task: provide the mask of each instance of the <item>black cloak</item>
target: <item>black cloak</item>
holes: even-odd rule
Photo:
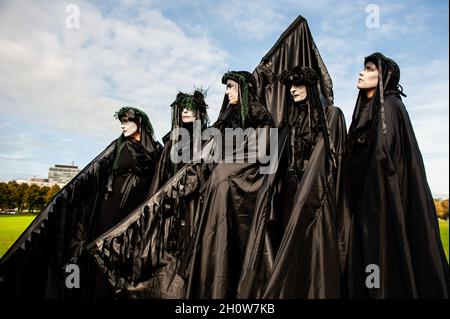
[[[285,110],[288,104],[286,103],[290,98],[289,93],[277,78],[282,72],[290,70],[297,66],[303,66],[313,68],[319,77],[321,95],[325,100],[327,105],[333,105],[333,87],[331,78],[316,46],[313,39],[306,20],[302,16],[298,16],[296,20],[286,29],[275,44],[263,58],[260,63],[253,72],[257,83],[257,95],[262,103],[267,106],[277,126],[283,121]]]
[[[183,298],[184,294],[187,250],[190,249],[189,243],[192,239],[196,223],[197,209],[199,202],[198,191],[190,194],[185,193],[176,200],[169,196],[161,203],[160,220],[157,228],[163,235],[161,240],[164,244],[164,252],[160,257],[157,275],[148,278],[142,277],[138,285],[122,287],[119,296],[121,298]],[[148,194],[153,195],[186,164],[186,162],[174,163],[171,158],[171,153],[179,151],[187,152],[191,162],[194,151],[194,145],[201,136],[194,136],[194,132],[200,135],[206,127],[209,120],[207,112],[208,107],[205,101],[205,92],[196,89],[192,94],[179,92],[175,100],[171,105],[172,115],[172,130],[163,137],[164,147]],[[200,125],[200,132],[195,132],[194,123],[182,123],[182,113],[185,108],[195,112],[198,121],[195,125]],[[182,141],[177,132],[178,128],[186,129],[189,134],[189,140]],[[182,179],[181,183],[189,182]]]
[[[239,278],[239,265],[242,261],[246,241],[245,237],[252,219],[255,196],[261,184],[261,176],[258,163],[209,163],[211,154],[216,154],[218,147],[224,146],[225,142],[217,143],[216,136],[204,145],[201,154],[203,162],[185,165],[152,196],[115,228],[98,238],[89,245],[89,250],[97,262],[107,275],[111,284],[125,295],[139,298],[198,297],[203,298],[214,297],[235,296],[236,285]],[[240,84],[242,106],[230,106],[225,95],[219,118],[213,126],[223,133],[226,128],[254,128],[273,125],[270,114],[255,96],[255,80],[249,72],[228,72],[223,78],[224,84],[229,77]],[[170,232],[164,225],[165,214],[175,214],[184,198],[195,195],[200,197],[200,205],[194,215],[190,217],[193,226],[188,246],[175,263],[166,259],[170,254]],[[232,280],[225,282],[212,280],[206,288],[203,279],[209,280],[220,272]],[[208,237],[211,231],[217,232],[218,236],[206,242],[204,237]],[[215,253],[227,246],[227,241],[229,245],[222,256]],[[222,257],[228,259],[226,264],[214,257]],[[243,146],[239,144],[232,147],[232,152]],[[250,143],[245,139],[244,144]]]
[[[276,173],[267,177],[262,191],[259,196],[247,251],[244,275],[240,278],[239,297],[286,298],[341,298],[342,269],[345,265],[345,245],[340,244],[346,239],[342,234],[342,227],[348,220],[348,212],[343,205],[343,163],[341,159],[345,149],[346,137],[346,129],[344,116],[340,109],[324,103],[320,96],[319,78],[311,68],[297,66],[291,71],[281,73],[281,80],[286,86],[286,97],[292,84],[305,85],[307,90],[307,102],[293,103],[292,98],[288,100],[281,129],[284,140],[280,143],[280,162]]]
[[[252,222],[257,193],[261,187],[264,175],[260,173],[261,162],[256,160],[247,162],[243,161],[235,163],[219,163],[214,166],[202,193],[202,204],[198,232],[195,241],[187,294],[187,298],[235,298],[242,265],[244,258],[249,229]],[[256,85],[253,75],[247,72],[227,72],[221,80],[225,85],[228,79],[233,80],[239,84],[239,105],[230,105],[226,94],[225,95],[219,119],[214,125],[223,132],[227,128],[268,128],[274,125],[269,113],[256,96]],[[233,152],[248,145],[233,144]],[[244,144],[257,143],[250,138]],[[253,156],[245,153],[244,158]],[[259,148],[267,145],[258,145]]]
[[[8,298],[73,298],[96,297],[97,293],[103,296],[108,293],[103,286],[94,265],[87,258],[85,245],[99,234],[104,232],[120,220],[146,197],[152,176],[160,151],[161,146],[153,139],[151,126],[146,114],[135,108],[127,107],[121,109],[115,116],[121,118],[125,116],[141,124],[141,142],[130,141],[122,135],[104,150],[65,186],[58,193],[22,234],[0,260],[0,296]],[[80,289],[67,289],[65,285],[67,264],[75,264],[79,266],[81,276]]]
[[[192,272],[190,276],[191,280],[187,297],[239,297],[246,298],[256,296],[253,292],[260,278],[271,272],[274,258],[271,240],[265,230],[265,224],[270,216],[273,190],[280,174],[266,174],[263,181],[259,176],[249,174],[243,181],[247,182],[254,178],[253,190],[247,187],[251,184],[243,184],[247,189],[239,189],[239,184],[226,183],[222,186],[218,181],[231,174],[223,164],[224,169],[216,171],[217,176],[206,183],[199,182],[201,176],[205,177],[209,175],[194,169],[193,165],[187,165],[170,180],[150,199],[130,216],[121,226],[99,238],[90,245],[91,252],[110,278],[111,283],[119,288],[137,283],[144,278],[157,275],[163,245],[162,232],[157,230],[162,208],[168,199],[176,201],[186,193],[198,191],[206,196],[208,207],[229,207],[240,196],[248,200],[243,208],[244,213],[253,207],[255,213],[237,215],[234,210],[228,214],[221,208],[214,216],[198,215],[204,217],[195,246],[193,265],[188,267]],[[260,100],[265,102],[279,124],[282,120],[289,96],[277,77],[280,73],[297,65],[312,67],[320,77],[320,88],[326,104],[332,104],[332,87],[331,80],[310,34],[306,21],[300,16],[285,32],[255,70],[256,84],[247,74],[248,83],[255,87]],[[228,127],[235,128],[249,126],[256,127],[270,123],[264,107],[258,102],[254,108],[230,108],[225,97],[219,118],[214,126],[221,129]],[[334,126],[338,132],[343,132],[340,112],[328,112],[330,122],[338,124]],[[279,133],[278,154],[284,154],[283,148],[287,140],[287,130],[281,128]],[[203,242],[205,227],[211,230],[222,230],[214,237],[219,241]],[[345,260],[345,233],[339,243],[341,258]],[[214,273],[227,276],[228,282],[222,284],[217,280],[212,279]],[[216,224],[219,219],[224,221],[230,216],[238,216],[241,220],[229,219],[230,225]],[[262,263],[266,269],[257,262],[260,250],[267,262]],[[240,164],[227,164],[239,174]],[[322,146],[321,163],[325,164],[325,148]],[[229,250],[226,246],[227,240],[221,241],[222,238],[233,239],[227,242],[234,245]],[[231,194],[228,198],[219,194],[220,187],[224,187],[224,194]],[[213,149],[214,138],[203,149]],[[240,260],[235,265],[224,263],[236,258]],[[255,172],[251,166],[243,168],[242,172]],[[201,185],[208,185],[209,191],[197,190]],[[229,185],[237,189],[235,193],[229,191]],[[344,142],[345,137],[340,136],[337,142]],[[236,243],[236,238],[242,238],[244,242]],[[242,253],[247,241],[248,245],[245,254]],[[251,113],[248,121],[241,120]],[[180,182],[187,177],[188,183]],[[202,271],[196,270],[197,265],[201,267]],[[235,81],[239,82],[241,78],[235,77]],[[255,202],[256,190],[259,196]],[[342,146],[335,146],[338,151]],[[240,282],[235,281],[240,276]],[[205,224],[205,220],[212,222]]]
[[[379,53],[375,53],[365,58],[365,65],[369,60],[376,65],[379,73],[378,85],[375,95],[371,99],[367,99],[364,92],[360,91],[356,104],[349,132],[349,160],[351,167],[349,174],[352,189],[351,206],[352,211],[351,240],[349,246],[348,294],[350,298],[448,298],[449,279],[448,274],[448,266],[440,238],[437,216],[430,189],[427,182],[423,161],[409,117],[401,98],[402,90],[399,84],[400,72],[398,65],[392,60]],[[373,269],[366,270],[367,265],[375,265],[379,267],[379,287],[367,288],[366,278],[373,273]]]

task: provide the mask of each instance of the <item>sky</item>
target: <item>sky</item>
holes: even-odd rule
[[[208,89],[207,100],[211,120],[216,120],[225,90],[220,77],[229,70],[253,70],[287,27],[301,14],[307,21],[314,39],[333,81],[335,104],[343,110],[349,127],[358,92],[356,82],[365,56],[378,51],[395,60],[401,68],[401,83],[407,96],[403,100],[409,113],[422,154],[430,187],[435,197],[449,197],[449,5],[447,0],[412,1],[278,0],[240,1],[236,0],[150,1],[119,0],[113,1],[46,1],[0,0],[0,181],[37,177],[46,178],[49,167],[55,164],[74,164],[83,168],[110,143],[120,135],[120,124],[112,115],[122,106],[130,105],[142,108],[149,116],[159,141],[170,129],[170,106],[178,91],[190,92],[199,87]]]

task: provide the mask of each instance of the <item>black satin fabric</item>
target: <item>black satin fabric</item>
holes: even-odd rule
[[[380,120],[380,106],[377,100],[367,100],[360,94],[356,107],[350,132],[351,145],[349,159],[352,169],[349,174],[349,178],[352,182],[352,218],[347,280],[348,298],[448,298],[449,284],[448,266],[440,238],[438,222],[432,196],[427,181],[422,158],[407,111],[398,93],[394,92],[385,92],[384,111],[385,117],[384,121]],[[364,283],[368,275],[365,271],[368,264],[378,265],[380,272],[380,289],[368,289]],[[382,127],[383,122],[386,126],[384,134]],[[372,126],[374,134],[368,134]]]
[[[263,296],[262,292],[253,295],[255,284],[265,274],[271,273],[275,256],[270,252],[271,239],[265,229],[265,213],[273,219],[274,207],[270,205],[280,174],[259,175],[258,163],[222,164],[212,165],[186,165],[138,209],[113,230],[96,239],[89,247],[92,255],[107,274],[112,285],[123,292],[138,291],[143,292],[132,295],[138,298],[166,297],[213,298],[245,298],[249,296]],[[287,30],[254,72],[258,81],[257,95],[265,102],[274,116],[281,122],[287,102],[286,90],[278,81],[278,74],[297,65],[311,66],[321,75],[322,93],[328,103],[332,103],[332,87],[330,78],[315,46],[305,20],[300,16]],[[185,195],[200,193],[200,203],[195,215],[192,236],[188,244],[193,246],[185,251],[188,260],[186,277],[182,276],[179,268],[166,266],[176,264],[171,254],[167,253],[167,233],[161,222],[163,214],[175,210]],[[273,126],[272,118],[263,104],[252,93],[250,98],[249,119],[245,121],[247,127]],[[225,96],[219,117],[214,126],[222,130],[227,127],[237,128],[242,126],[239,106],[230,106]],[[330,171],[323,168],[314,176],[323,187],[317,194],[313,188],[303,188],[310,196],[311,203],[320,202],[324,195]],[[334,226],[323,235],[327,243],[332,238],[330,245],[341,246],[341,240],[336,238],[339,227]],[[336,222],[333,212],[324,217],[326,222],[318,223],[316,230]],[[315,160],[311,166],[329,165],[325,158],[323,146],[315,152],[320,154],[322,160]],[[285,154],[283,150],[288,134],[282,128],[279,141],[279,154]],[[257,255],[262,250],[269,261],[255,268]],[[316,272],[315,276],[329,272],[332,279],[342,269],[338,266],[331,271]],[[333,262],[337,263],[346,259],[340,255],[335,251]],[[295,233],[284,245],[288,247],[296,242]],[[345,125],[335,124],[339,133],[345,132]],[[344,143],[346,137],[338,134],[337,143]],[[291,252],[286,247],[281,255],[285,257]],[[330,174],[341,181],[340,175]],[[332,118],[343,119],[341,114]],[[333,291],[340,290],[336,283]],[[331,193],[340,196],[337,191]]]
[[[335,168],[321,132],[312,146],[312,152],[308,158],[303,171],[294,173],[288,170],[289,162],[288,158],[292,131],[289,127],[283,128],[280,136],[285,140],[280,142],[280,162],[277,172],[271,176],[267,176],[257,202],[254,221],[250,233],[243,273],[240,279],[239,290],[239,298],[307,298],[311,299],[326,298],[342,298],[342,281],[346,250],[346,234],[345,227],[349,222],[349,210],[344,205],[344,183],[343,176],[344,168],[342,159],[346,143],[346,129],[344,116],[340,109],[328,107],[326,115],[336,155],[336,166]]]
[[[156,251],[158,249],[161,253],[156,267],[148,266],[145,273],[151,273],[151,276],[144,276],[135,281],[135,285],[127,284],[122,287],[117,297],[133,299],[164,298],[185,298],[187,283],[187,266],[190,262],[189,257],[192,250],[192,244],[198,223],[199,196],[198,192],[174,194],[174,188],[171,193],[179,197],[174,199],[169,196],[163,200],[160,204],[158,225],[153,229],[160,234],[160,242],[150,248]],[[169,132],[163,139],[165,145],[157,167],[156,174],[153,179],[149,194],[153,195],[171,179],[187,163],[173,163],[170,154],[174,145]],[[189,152],[192,161],[194,140],[192,123],[181,123],[182,127],[188,130],[191,137],[190,141],[177,146],[177,149],[183,148],[183,152]],[[186,183],[188,179],[182,179],[181,183]],[[207,175],[202,173],[202,178]]]
[[[256,194],[261,185],[262,178],[258,163],[216,163],[206,164],[201,162],[185,165],[140,207],[109,232],[101,236],[89,245],[89,251],[107,275],[111,284],[120,292],[118,297],[131,298],[210,298],[235,297],[237,284],[246,244],[246,238],[252,219]],[[249,116],[244,129],[250,127],[256,128],[273,125],[270,114],[252,93],[249,99]],[[225,97],[224,106],[215,125],[223,134],[226,128],[242,127],[239,106],[229,106]],[[180,212],[184,212],[184,226],[175,231],[170,225],[170,216],[179,216]],[[171,242],[174,236],[180,238],[173,240],[179,244],[176,249]],[[233,152],[243,145],[234,145]],[[224,280],[214,280],[220,277]]]
[[[86,248],[97,264],[105,274],[110,284],[118,293],[117,298],[184,298],[186,293],[187,281],[186,273],[197,227],[198,221],[197,207],[194,207],[200,186],[205,183],[204,177],[208,175],[204,170],[205,165],[192,163],[184,166],[155,193],[147,199],[116,226],[90,243]],[[174,232],[170,221],[180,221],[180,218],[171,218],[183,211],[183,206],[186,212],[193,212],[183,217],[185,223],[180,232]],[[180,236],[179,240],[172,241],[173,236]]]
[[[0,260],[0,296],[10,298],[96,298],[95,291],[101,286],[99,293],[103,296],[108,293],[101,279],[95,283],[92,278],[96,276],[96,266],[90,262],[85,250],[86,244],[96,237],[98,233],[103,233],[133,209],[147,196],[150,180],[159,152],[157,145],[153,140],[145,137],[141,144],[126,140],[121,137],[112,143],[63,188],[36,218]],[[67,289],[65,285],[65,266],[71,263],[79,265],[81,277],[80,289]],[[118,170],[112,170],[116,156],[120,156]],[[151,142],[151,153],[141,145]],[[119,145],[123,145],[122,150],[118,155]]]
[[[341,111],[333,106],[333,95],[331,79],[311,35],[306,20],[300,15],[283,34],[254,71],[258,84],[258,96],[264,101],[280,128],[279,135],[279,167],[275,174],[267,175],[256,200],[255,211],[242,272],[238,287],[238,298],[340,298],[342,294],[342,280],[346,263],[347,246],[350,220],[344,175],[345,168],[342,156],[346,141],[346,130],[344,118]],[[334,160],[325,141],[316,114],[301,114],[299,109],[285,109],[291,106],[289,92],[279,80],[281,72],[290,70],[296,66],[307,66],[312,68],[320,78],[319,88],[321,104],[327,106],[327,117],[331,138],[331,146],[335,149]]]
[[[263,58],[260,63],[253,72],[257,82],[257,95],[262,103],[267,107],[278,127],[285,117],[286,108],[289,97],[284,85],[279,80],[279,75],[284,71],[290,70],[296,66],[304,66],[311,67],[319,75],[321,92],[326,105],[333,106],[333,87],[331,78],[316,46],[313,39],[306,20],[301,16],[299,16],[283,33],[275,44]]]

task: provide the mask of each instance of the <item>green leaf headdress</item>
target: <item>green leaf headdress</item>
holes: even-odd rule
[[[205,103],[206,91],[200,88],[201,89],[196,89],[193,93],[189,94],[187,93],[179,92],[175,100],[171,105],[172,111],[172,129],[181,126],[181,114],[184,108],[186,108],[196,113],[199,120],[200,118],[202,125],[202,129],[208,125],[209,119],[207,112],[208,105]]]

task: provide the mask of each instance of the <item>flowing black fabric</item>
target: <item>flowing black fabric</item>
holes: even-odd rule
[[[159,152],[158,145],[144,133],[142,142],[138,143],[121,137],[112,143],[62,189],[36,218],[0,260],[0,295],[9,298],[23,297],[44,298],[87,298],[102,297],[109,294],[108,288],[97,275],[96,266],[87,259],[85,245],[98,235],[111,227],[120,220],[146,197]],[[79,266],[81,276],[80,289],[67,289],[65,285],[65,266],[72,263]],[[119,165],[113,170],[115,161]]]
[[[423,161],[408,114],[397,89],[393,85],[389,85],[389,72],[391,68],[382,55],[372,55],[380,75],[380,79],[376,94],[370,100],[366,99],[363,91],[359,94],[349,134],[349,161],[351,168],[349,179],[352,183],[352,213],[351,240],[349,245],[348,294],[349,298],[448,298],[449,279],[447,263],[440,237],[437,217],[433,200],[427,181]],[[367,288],[366,283],[366,267],[371,264],[379,266],[379,288]]]
[[[344,218],[339,196],[342,191],[342,163],[341,159],[345,149],[346,129],[343,113],[337,108],[330,108],[327,115],[336,153],[336,168],[324,142],[323,133],[312,146],[312,152],[301,175],[287,173],[284,182],[280,188],[282,193],[281,200],[282,224],[283,236],[275,257],[272,273],[262,296],[266,298],[341,298],[340,236],[338,227]],[[292,204],[286,205],[288,198]]]
[[[182,276],[186,267],[180,264],[184,259],[179,255],[187,256],[191,247],[173,246],[172,235],[181,235],[171,232],[169,218],[181,210],[180,206],[191,201],[183,201],[190,196],[195,196],[204,180],[205,174],[202,170],[203,165],[195,164],[186,164],[158,190],[116,226],[90,243],[87,248],[96,262],[105,274],[112,287],[119,292],[119,297],[128,298],[184,298],[186,289],[186,279]],[[181,245],[191,242],[196,230],[189,226],[198,224],[193,215],[184,217],[187,227],[184,233],[189,239],[177,241]],[[189,211],[195,212],[194,208],[190,206]],[[208,148],[211,144],[204,146]]]
[[[257,163],[221,164],[210,165],[187,165],[165,184],[158,192],[114,230],[95,240],[90,247],[90,251],[108,275],[112,284],[118,288],[128,291],[145,286],[150,287],[147,292],[138,296],[144,298],[153,297],[152,291],[163,291],[168,292],[157,297],[183,296],[191,298],[228,298],[256,296],[244,290],[253,291],[255,280],[248,280],[271,272],[275,255],[269,256],[272,241],[265,229],[267,206],[273,213],[272,194],[281,174],[259,175]],[[273,115],[281,122],[288,96],[284,87],[280,85],[277,76],[283,71],[297,65],[311,66],[320,74],[325,104],[332,104],[332,87],[330,78],[313,42],[305,20],[299,17],[283,35],[254,72],[257,77],[256,92],[267,104]],[[180,271],[173,271],[170,283],[160,278],[167,278],[167,271],[159,278],[160,270],[164,268],[164,260],[167,235],[159,224],[166,204],[173,209],[186,193],[201,193],[199,208],[195,220],[192,250],[188,250],[187,259],[193,261],[187,266],[189,284],[186,291],[186,279],[179,280]],[[240,106],[231,106],[225,96],[218,119],[213,126],[221,130],[228,128],[254,128],[274,125],[263,103],[258,100],[253,92],[250,96],[248,110],[242,110]],[[252,253],[263,250],[263,257],[267,257],[267,272],[253,266],[257,257]],[[340,121],[342,117],[340,112],[334,111],[335,129],[339,132],[345,132],[345,126]],[[279,154],[286,154],[283,148],[289,134],[282,128],[279,137]],[[243,78],[250,79],[243,74],[237,75],[230,71],[223,79],[231,78],[243,87]],[[342,244],[334,236],[336,232],[335,226],[327,234],[336,246]],[[344,143],[346,137],[337,134],[337,143]],[[324,169],[317,176],[318,181],[324,175],[330,172]],[[328,165],[324,155],[320,153],[323,157],[320,166]],[[340,266],[336,266],[331,273],[339,273]],[[198,167],[207,167],[206,172],[197,170]],[[206,182],[202,183],[197,182],[202,176]],[[249,116],[242,122],[242,114]],[[319,147],[320,152],[325,152],[323,147]],[[322,185],[328,185],[328,179]],[[250,249],[253,244],[257,249]],[[251,87],[256,85],[249,81]],[[323,195],[328,193],[318,192]]]
[[[159,225],[154,230],[163,234],[161,239],[164,247],[160,249],[162,253],[155,271],[149,278],[143,277],[134,285],[125,285],[120,289],[119,298],[125,298],[141,299],[148,298],[184,298],[187,280],[187,268],[189,253],[192,248],[190,243],[192,242],[197,223],[199,196],[198,191],[190,194],[184,193],[179,198],[175,200],[169,196],[161,204]],[[165,144],[150,190],[149,194],[154,194],[181,169],[187,163],[174,163],[171,158],[172,146],[175,147],[170,132],[163,137]],[[178,141],[177,149],[189,153],[189,160],[192,160],[194,148],[193,123],[179,123],[180,126],[188,131],[190,135],[189,141]],[[182,184],[188,180],[182,179]],[[158,249],[154,245],[151,249]]]
[[[347,232],[345,228],[349,222],[349,211],[344,198],[345,182],[343,178],[344,167],[342,159],[346,144],[346,129],[344,116],[339,108],[329,108],[326,114],[336,154],[334,163],[326,145],[322,133],[319,134],[306,161],[300,160],[305,165],[301,173],[289,171],[290,142],[292,135],[289,127],[283,127],[280,137],[285,139],[280,142],[280,162],[277,172],[271,176],[267,176],[263,188],[258,197],[254,221],[250,234],[243,274],[240,279],[239,298],[259,297],[268,298],[340,298],[342,294],[342,278],[345,265]]]
[[[256,202],[254,219],[250,232],[246,254],[238,289],[238,298],[338,298],[342,296],[342,282],[346,261],[349,222],[350,218],[345,189],[343,153],[346,145],[346,127],[342,112],[334,106],[331,79],[315,45],[305,19],[299,17],[283,34],[275,45],[263,59],[254,73],[258,81],[258,92],[281,127],[279,137],[279,167],[275,174],[266,176]],[[278,80],[287,71],[304,66],[312,68],[319,77],[318,90],[308,89],[308,96],[315,92],[313,100],[326,112],[326,123],[322,122],[317,108],[307,104],[292,106],[289,90]]]
[[[333,95],[331,78],[316,46],[312,37],[306,20],[300,15],[284,32],[276,43],[272,48],[262,59],[260,63],[253,72],[257,83],[257,95],[262,103],[267,106],[277,126],[283,121],[289,96],[286,91],[284,85],[278,81],[278,76],[284,71],[290,70],[296,66],[304,66],[311,67],[319,75],[321,91],[322,95],[325,100],[327,105],[333,105]]]
[[[259,163],[217,163],[205,164],[201,162],[185,165],[157,191],[154,195],[116,227],[93,242],[89,247],[90,252],[107,275],[111,283],[124,297],[139,298],[207,298],[234,297],[239,274],[239,265],[242,261],[245,250],[247,232],[252,220],[255,196],[261,184],[262,176],[259,171]],[[248,102],[249,110],[246,126],[242,127],[242,122],[240,105],[230,106],[226,96],[218,120],[213,126],[223,133],[227,128],[254,128],[273,125],[270,114],[251,91]],[[189,210],[190,215],[185,217],[187,229],[184,248],[177,250],[178,254],[171,247],[170,240],[173,233],[168,229],[165,216],[179,213],[183,203],[193,203],[185,199],[191,196],[199,198],[200,204]],[[214,145],[225,146],[225,140],[219,144],[213,137],[203,148],[203,155],[209,156]],[[213,280],[204,286],[203,277],[211,278],[220,272],[232,280],[226,282]],[[224,264],[218,259],[214,259],[216,252],[224,246],[228,248],[223,256],[232,264]],[[220,238],[207,239],[212,232],[220,234]],[[233,145],[232,153],[246,145]],[[223,225],[229,222],[232,230]],[[244,144],[250,143],[250,138],[245,140]]]

